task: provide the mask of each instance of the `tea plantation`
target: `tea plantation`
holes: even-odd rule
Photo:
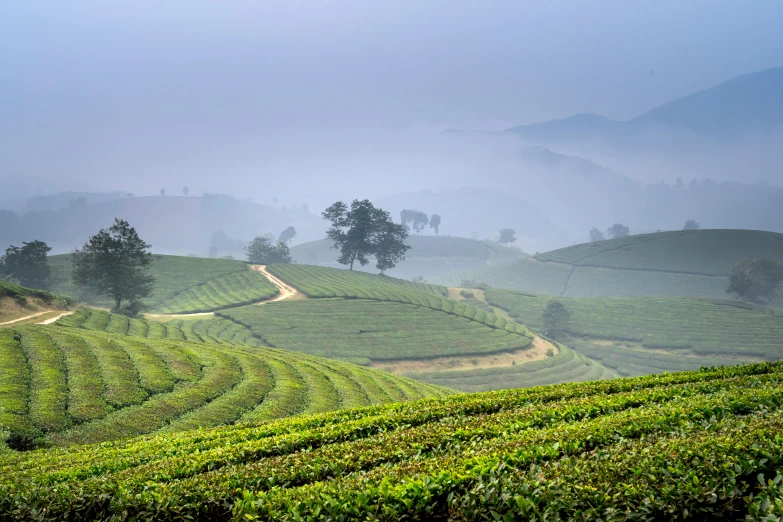
[[[460,286],[461,280],[472,280],[497,288],[571,297],[615,297],[652,296],[725,298],[729,272],[738,261],[748,258],[768,257],[783,262],[783,234],[769,232],[742,230],[697,230],[653,233],[578,245],[475,271],[448,275],[431,281],[452,286]],[[771,304],[783,307],[783,297],[779,297]]]
[[[567,341],[569,346],[625,375],[634,375],[691,369],[707,366],[762,360],[774,361],[783,358],[783,311],[734,301],[674,298],[557,298],[571,315],[564,329],[571,336]],[[486,291],[486,299],[491,304],[507,310],[512,317],[539,330],[545,330],[541,315],[552,297],[491,289]]]
[[[348,364],[270,348],[260,349],[229,344],[184,342],[185,334],[176,328],[104,313],[68,317],[64,324],[81,324],[81,328],[60,325],[0,328],[0,428],[11,447],[54,444],[60,446],[79,443],[98,442],[163,431],[168,432],[246,421],[269,420],[301,413],[309,413],[444,394],[450,391],[408,379]]]
[[[96,445],[0,455],[0,518],[18,520],[503,520],[776,520],[783,515],[783,366],[779,362],[672,374],[464,395],[299,417],[265,424],[248,424],[157,435]]]
[[[150,312],[165,314],[207,312],[227,307],[248,304],[270,298],[278,294],[277,288],[262,274],[249,268],[247,264],[241,261],[174,256],[154,255],[151,272],[155,279],[154,291],[151,297],[145,300]],[[88,303],[107,307],[113,304],[105,298],[86,295],[71,282],[70,276],[72,268],[70,255],[57,255],[49,258],[55,278],[53,286],[57,292],[80,297]]]

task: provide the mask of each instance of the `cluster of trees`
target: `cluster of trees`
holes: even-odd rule
[[[51,248],[43,241],[35,240],[30,242],[23,242],[21,247],[11,245],[6,249],[5,253],[0,259],[0,277],[26,287],[36,289],[49,290],[51,283],[51,270],[48,264],[47,256]]]
[[[625,237],[630,235],[630,231],[628,227],[619,223],[616,223],[605,232],[611,238]],[[594,226],[589,233],[590,242],[596,242],[606,240],[605,234]],[[685,222],[682,230],[698,230],[702,227],[697,221],[690,219]]]
[[[186,186],[182,188],[182,191],[183,195],[187,196],[189,193],[189,188]],[[160,194],[161,196],[165,196],[166,194],[166,190],[165,188],[161,188],[160,190]]]
[[[287,243],[281,240],[275,241],[274,236],[268,235],[255,237],[245,249],[248,262],[255,264],[261,264],[263,265],[276,263],[279,264],[289,264],[293,262]]]
[[[435,234],[438,235],[441,222],[441,216],[437,214],[433,214],[429,216],[424,212],[413,210],[403,209],[400,214],[402,224],[408,231],[412,231],[416,234],[420,234],[424,229],[427,226],[435,230]]]
[[[766,257],[755,259],[746,259],[741,261],[734,266],[729,275],[729,283],[726,292],[746,301],[763,304],[769,302],[775,295],[778,288],[783,280],[783,264],[778,263]]]
[[[616,223],[606,230],[606,235],[612,238],[620,238],[630,236],[630,231],[629,227],[619,223]],[[594,226],[589,233],[590,242],[598,242],[606,239],[605,234]]]
[[[328,207],[321,216],[332,224],[327,233],[327,237],[335,242],[333,247],[340,250],[339,263],[349,265],[351,271],[356,260],[362,266],[368,265],[370,256],[375,256],[376,266],[381,272],[394,267],[398,262],[404,260],[405,254],[410,247],[405,244],[408,234],[407,225],[394,223],[387,211],[375,207],[369,200],[354,200],[349,208],[345,203],[339,201]]]

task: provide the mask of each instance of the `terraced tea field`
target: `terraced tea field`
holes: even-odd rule
[[[239,425],[154,436],[93,446],[0,455],[0,518],[19,520],[329,520],[668,520],[688,515],[697,520],[775,520],[783,514],[783,492],[780,473],[783,454],[783,369],[780,362],[675,374],[464,395],[293,418],[261,425]]]
[[[242,307],[221,311],[219,316],[246,326],[266,345],[362,364],[378,361],[404,359],[426,359],[459,355],[479,355],[499,352],[524,350],[530,346],[532,338],[504,329],[494,329],[481,322],[423,307],[393,302],[358,299],[314,299],[292,302],[271,303],[260,307]]]
[[[247,264],[241,261],[171,256],[154,255],[151,272],[155,279],[153,295],[146,302],[150,312],[158,314],[170,314],[207,312],[232,306],[244,305],[274,297],[279,291],[262,273],[250,269]],[[71,283],[70,278],[72,268],[70,255],[50,256],[50,263],[56,276],[54,286],[58,292],[81,297],[88,303],[100,306],[109,307],[113,304],[108,300],[80,294],[80,290]]]
[[[312,413],[444,394],[450,391],[412,380],[336,361],[269,348],[261,349],[230,344],[184,342],[185,334],[176,328],[108,314],[104,312],[69,317],[65,324],[75,324],[83,319],[80,328],[61,325],[0,328],[0,431],[10,431],[9,445],[44,444],[65,445],[105,441],[158,432],[170,432],[231,423],[269,420],[301,413]]]
[[[434,278],[432,282],[459,287],[461,280],[468,279],[487,284],[492,287],[543,294],[573,297],[620,297],[651,296],[727,298],[726,290],[730,269],[741,259],[766,256],[777,261],[783,261],[783,234],[768,232],[741,230],[699,230],[655,233],[578,245],[475,271]],[[779,296],[772,302],[773,306],[783,306],[783,297]]]
[[[405,279],[411,279],[420,276],[428,280],[434,277],[443,276],[451,273],[475,270],[527,257],[528,255],[515,248],[509,248],[493,242],[446,236],[412,235],[405,241],[411,248],[406,255],[406,259],[387,272],[390,276]],[[303,264],[342,268],[336,261],[338,254],[332,247],[334,242],[327,240],[320,240],[297,245],[291,248],[292,255],[297,263]],[[355,270],[372,273],[378,273],[373,259],[370,264],[364,267],[354,267]]]
[[[674,298],[558,298],[571,315],[565,329],[571,337],[568,341],[569,346],[625,375],[635,375],[761,360],[775,361],[783,358],[783,312],[777,309],[761,307],[733,301],[720,301]],[[492,305],[508,310],[510,316],[539,330],[543,330],[542,314],[551,297],[491,289],[485,292],[487,301]]]

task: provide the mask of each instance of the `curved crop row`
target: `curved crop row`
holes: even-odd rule
[[[432,520],[662,520],[681,518],[733,520],[773,520],[780,493],[778,472],[783,464],[783,363],[766,363],[665,375],[456,396],[294,418],[262,425],[241,425],[156,436],[82,448],[0,455],[0,517],[23,520],[119,519],[126,520]]]
[[[10,445],[21,447],[20,442],[63,445],[111,440],[161,431],[174,431],[236,422],[241,419],[268,420],[304,412],[310,413],[449,393],[447,389],[426,385],[369,369],[274,349],[148,339],[59,326],[46,326],[0,329],[0,431],[10,431]],[[115,316],[111,316],[100,323],[111,324]]]

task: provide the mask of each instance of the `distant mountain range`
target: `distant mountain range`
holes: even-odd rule
[[[506,131],[531,139],[557,140],[564,141],[601,137],[610,138],[627,137],[627,133],[639,133],[651,127],[662,127],[693,132],[715,137],[731,137],[743,132],[774,132],[783,128],[783,66],[736,77],[716,86],[673,101],[626,121],[615,121],[596,114],[581,114],[562,119],[512,127]]]

